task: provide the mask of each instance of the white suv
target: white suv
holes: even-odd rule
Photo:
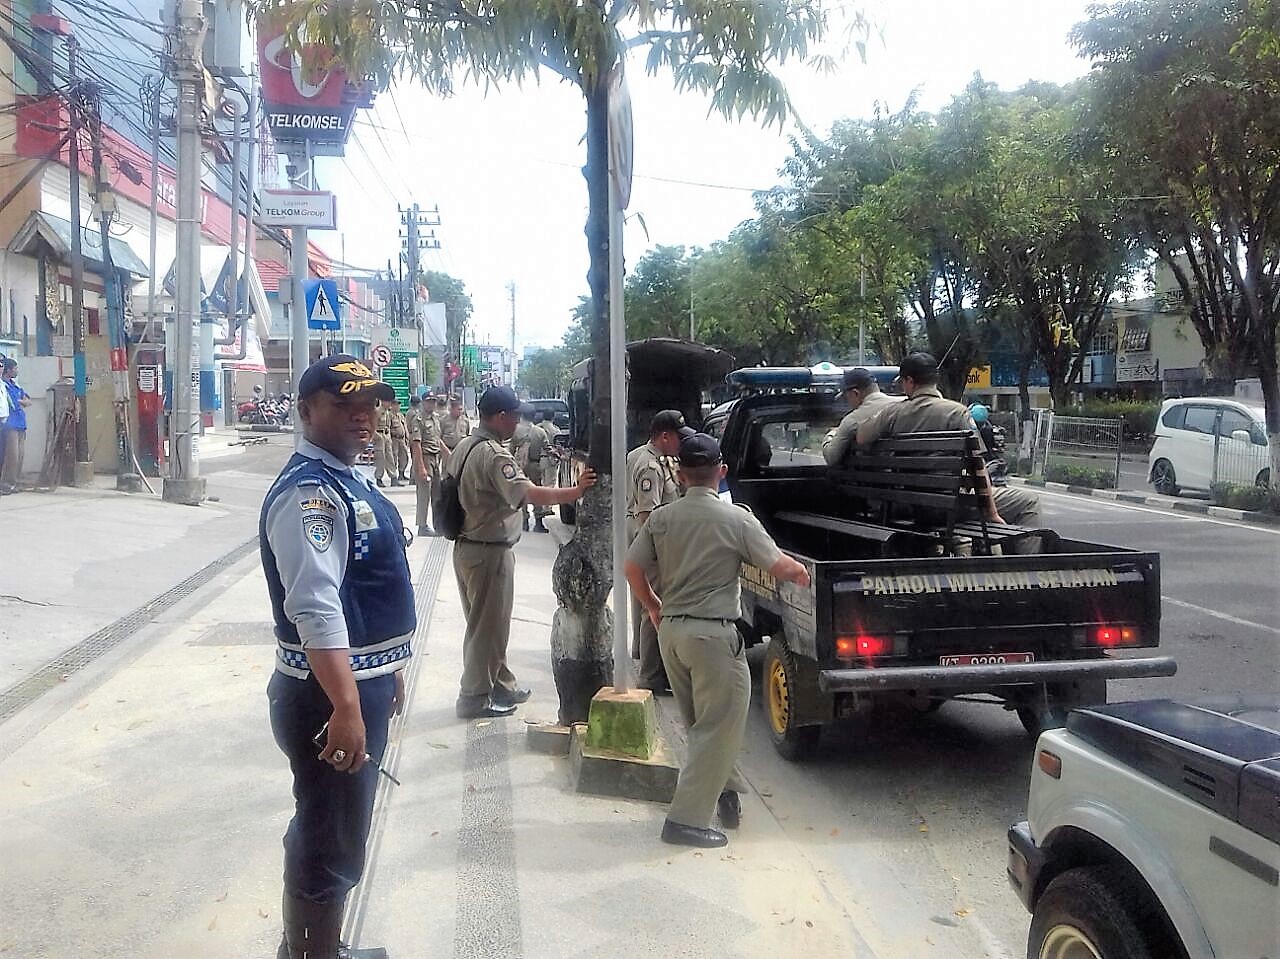
[[[1239,485],[1266,485],[1269,479],[1268,449],[1262,408],[1239,400],[1217,397],[1193,397],[1165,401],[1162,405],[1149,458],[1149,479],[1158,493],[1175,495],[1182,489],[1209,490],[1215,482]]]
[[[1161,699],[1073,710],[1065,728],[1046,732],[1038,739],[1028,802],[1028,820],[1009,829],[1008,879],[1033,915],[1026,954],[1031,959],[1274,959],[1280,952],[1280,699],[1232,696],[1186,704]]]

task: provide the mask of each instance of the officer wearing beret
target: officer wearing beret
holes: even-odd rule
[[[660,506],[673,502],[681,496],[679,484],[668,461],[678,455],[681,440],[696,432],[686,425],[684,415],[679,410],[663,410],[653,416],[650,427],[649,442],[631,451],[627,458],[627,503],[626,510],[628,543],[632,542],[653,511]],[[631,609],[633,646],[639,658],[639,687],[661,694],[668,692],[669,688],[659,648],[656,628],[643,613],[639,602],[633,594]]]
[[[467,624],[463,644],[463,672],[455,711],[459,718],[506,717],[530,697],[530,690],[519,687],[506,660],[513,604],[514,546],[521,534],[520,518],[524,505],[551,506],[574,502],[595,483],[595,472],[584,469],[575,487],[561,488],[538,487],[522,472],[506,443],[515,435],[521,403],[511,388],[497,385],[487,390],[479,400],[480,427],[455,447],[449,457],[447,471],[458,480],[459,499],[465,513],[464,525],[453,551],[454,567]]]
[[[663,842],[711,848],[727,844],[725,833],[710,828],[711,815],[718,810],[722,826],[737,827],[740,811],[733,766],[743,740],[750,699],[750,677],[736,621],[740,616],[740,567],[745,561],[781,580],[808,586],[810,577],[805,566],[781,552],[752,513],[720,499],[717,492],[725,471],[718,442],[706,434],[696,434],[683,440],[679,451],[680,479],[688,490],[683,498],[654,510],[629,548],[624,568],[628,582],[658,630],[660,648],[677,705],[688,728],[688,753],[662,833]],[[663,584],[661,601],[650,586],[655,581]]]
[[[276,665],[268,690],[272,730],[292,769],[295,812],[284,839],[284,936],[277,959],[337,959],[345,899],[362,876],[377,779],[369,760],[380,762],[387,743],[389,719],[404,703],[402,671],[409,658],[417,619],[401,518],[396,508],[353,465],[373,434],[380,401],[393,401],[393,391],[353,356],[333,354],[312,365],[300,379],[297,408],[305,437],[267,494],[260,518],[260,548],[277,636]],[[341,952],[341,956],[386,957],[381,949]],[[323,747],[314,740],[327,723]]]

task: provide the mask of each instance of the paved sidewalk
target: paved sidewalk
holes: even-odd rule
[[[613,957],[890,956],[899,933],[820,872],[754,793],[744,796],[744,824],[726,850],[692,851],[662,845],[658,839],[665,806],[578,796],[569,790],[567,760],[530,753],[524,747],[524,722],[552,719],[557,711],[547,644],[554,603],[548,579],[556,547],[552,537],[527,536],[519,547],[511,663],[535,694],[516,719],[460,723],[452,713],[460,662],[461,611],[444,540],[419,540],[410,552],[423,612],[430,612],[410,675],[411,703],[388,757],[404,786],[387,788],[379,806],[371,871],[353,899],[347,926],[358,942],[387,944],[395,959]],[[280,837],[290,813],[288,770],[269,733],[264,692],[273,657],[266,594],[256,557],[250,556],[134,637],[103,672],[85,672],[41,698],[39,725],[19,716],[4,725],[0,738],[18,736],[10,754],[0,753],[0,862],[0,898],[9,906],[0,936],[0,957],[59,959],[125,954],[143,959],[272,957],[279,935]]]

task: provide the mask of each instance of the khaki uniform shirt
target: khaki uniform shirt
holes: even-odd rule
[[[857,429],[857,442],[859,446],[866,446],[883,437],[897,436],[912,433],[959,430],[976,430],[976,426],[968,410],[963,404],[944,398],[936,387],[920,387],[906,400],[887,406]]]
[[[673,472],[663,457],[649,442],[629,453],[626,464],[627,486],[627,501],[626,514],[628,518],[638,521],[640,514],[653,512],[658,506],[675,501],[680,498],[680,488]]]
[[[536,469],[540,468],[540,462],[546,441],[546,435],[538,425],[522,422],[518,425],[511,441],[512,452],[518,464],[522,470],[528,470],[531,465]]]
[[[466,514],[461,537],[474,542],[513,544],[519,540],[521,532],[521,511],[533,483],[520,469],[509,449],[493,434],[481,427],[460,443],[450,457],[447,469],[451,475],[458,477],[460,502]]]
[[[392,437],[399,440],[404,440],[407,436],[408,430],[406,418],[403,412],[397,407],[393,406],[391,409],[391,421],[390,428]]]
[[[863,423],[883,410],[886,404],[895,403],[895,399],[877,390],[865,395],[860,406],[847,414],[835,429],[829,431],[823,442],[823,454],[828,466],[839,466],[856,442],[858,427]]]
[[[431,459],[440,455],[441,447],[439,424],[434,414],[411,411],[407,419],[408,433],[408,438],[411,443],[416,441],[420,443],[424,459]]]
[[[753,513],[718,498],[716,491],[703,487],[693,487],[679,500],[654,511],[629,548],[626,559],[640,567],[652,583],[661,582],[662,617],[685,616],[708,619],[736,619],[741,615],[739,574],[743,562],[768,571],[783,555]]]
[[[441,432],[442,440],[449,449],[453,450],[461,441],[472,433],[472,427],[465,413],[455,418],[447,413],[441,419]]]
[[[379,407],[377,423],[377,432],[390,435],[392,425],[392,414],[390,406],[385,405]]]

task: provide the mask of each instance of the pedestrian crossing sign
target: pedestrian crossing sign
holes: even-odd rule
[[[304,284],[304,289],[309,329],[328,330],[340,330],[340,317],[337,284],[332,280],[306,280]]]

